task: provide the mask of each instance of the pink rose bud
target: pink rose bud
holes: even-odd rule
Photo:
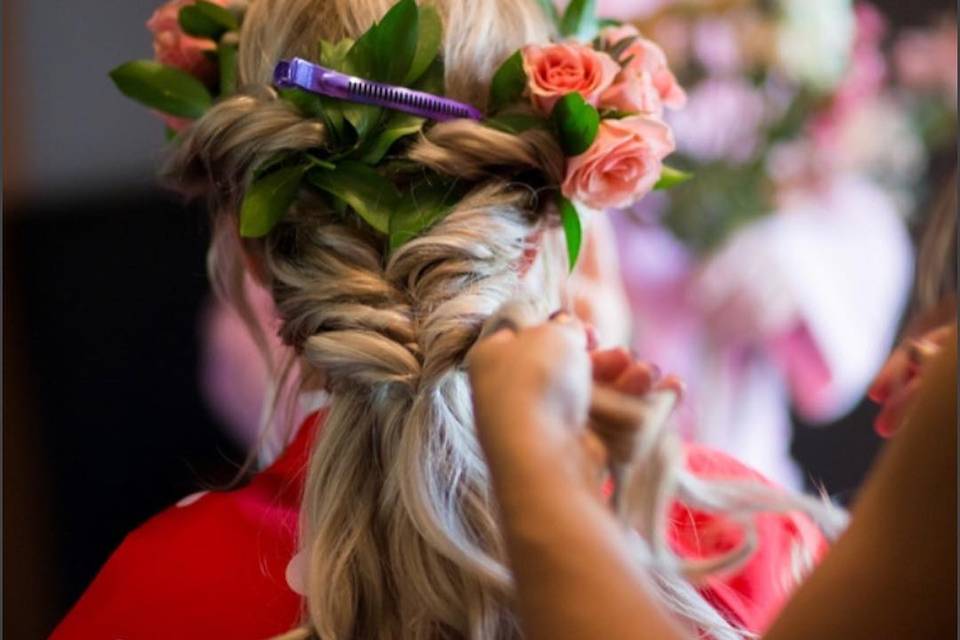
[[[686,94],[669,68],[666,56],[661,48],[654,42],[641,36],[638,30],[629,24],[618,27],[611,27],[601,31],[601,38],[607,46],[613,46],[624,39],[632,37],[636,38],[620,56],[621,60],[630,59],[626,68],[638,74],[649,73],[653,84],[657,91],[663,104],[669,108],[676,109],[683,107],[686,101]]]
[[[633,116],[621,119],[606,119],[602,121],[595,141],[585,153],[568,159],[565,179],[562,186],[563,195],[597,210],[624,207],[635,203],[652,189],[662,173],[662,160],[674,150],[675,145],[671,129],[659,119],[646,116]]]
[[[545,46],[529,45],[522,50],[523,64],[528,80],[528,86],[534,106],[544,114],[549,114],[558,99],[571,92],[578,92],[589,103],[596,106],[602,92],[610,86],[620,69],[619,65],[608,55],[586,46],[574,43],[565,43]]]
[[[211,40],[192,37],[185,34],[180,26],[178,18],[180,9],[195,2],[192,0],[172,0],[156,10],[147,23],[147,27],[154,35],[154,45],[155,58],[158,62],[174,67],[192,75],[203,81],[210,81],[216,72],[216,66],[205,54],[216,49],[216,44]],[[223,7],[227,4],[227,0],[212,0]]]
[[[614,84],[601,95],[600,104],[602,108],[615,110],[628,113],[661,116],[663,111],[663,102],[650,74],[646,72],[639,73],[631,69],[625,69],[618,76]]]
[[[167,128],[176,133],[180,133],[181,132],[194,122],[193,120],[169,115],[158,112],[155,112],[163,121]]]

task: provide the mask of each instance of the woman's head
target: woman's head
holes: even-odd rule
[[[214,214],[210,266],[220,290],[243,306],[242,283],[246,265],[254,265],[274,298],[280,319],[280,336],[298,357],[305,381],[322,375],[333,399],[309,466],[301,525],[301,550],[306,563],[308,615],[322,637],[365,638],[509,637],[516,631],[506,603],[509,579],[494,518],[487,474],[474,436],[469,389],[461,364],[485,321],[506,302],[533,289],[543,315],[558,305],[559,286],[546,284],[553,269],[536,269],[537,283],[524,282],[521,273],[530,242],[545,225],[546,209],[531,185],[507,177],[525,169],[548,174],[559,184],[564,158],[550,134],[536,130],[516,136],[463,120],[433,125],[406,152],[408,159],[467,184],[466,194],[441,222],[394,250],[362,223],[328,208],[320,199],[303,191],[283,220],[263,240],[240,242],[236,212],[253,170],[278,152],[325,147],[328,137],[322,121],[305,118],[268,86],[275,63],[285,56],[313,57],[319,39],[356,38],[391,7],[391,0],[252,0],[239,37],[239,92],[220,101],[181,135],[166,171],[186,191],[207,196]],[[455,0],[435,3],[444,25],[443,59],[446,71],[446,95],[483,107],[492,73],[509,54],[527,43],[547,41],[551,29],[535,0]]]

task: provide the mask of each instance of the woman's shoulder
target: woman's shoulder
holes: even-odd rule
[[[80,638],[203,638],[220,637],[262,639],[290,629],[300,618],[300,598],[289,586],[286,573],[295,551],[297,519],[306,454],[316,423],[305,426],[283,456],[241,488],[231,491],[205,491],[189,495],[127,535],[53,635],[53,640]]]
[[[154,517],[128,535],[110,557],[96,578],[52,636],[54,640],[97,637],[124,638],[262,638],[284,631],[297,623],[299,600],[286,583],[285,571],[294,551],[295,508],[289,515],[253,485],[231,492],[203,492],[191,495]]]
[[[762,632],[776,616],[802,578],[826,552],[828,547],[825,536],[811,519],[802,513],[792,511],[760,513],[751,518],[756,536],[753,554],[736,569],[718,578],[711,578],[702,587],[705,596],[731,620],[754,632]],[[670,514],[671,542],[676,552],[688,559],[710,559],[731,552],[744,542],[746,533],[742,524],[720,514],[693,508],[679,502],[674,504]],[[686,444],[684,450],[685,466],[688,471],[703,479],[762,484],[772,491],[785,491],[758,472],[727,454],[695,444]]]

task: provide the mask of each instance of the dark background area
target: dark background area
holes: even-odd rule
[[[152,168],[162,143],[162,128],[150,114],[122,98],[106,81],[106,72],[120,61],[149,55],[149,35],[140,27],[157,3],[137,0],[69,4],[50,0],[15,0],[3,4],[3,95],[4,217],[3,221],[4,635],[10,638],[45,638],[126,533],[154,513],[201,487],[222,485],[234,477],[242,457],[219,428],[199,397],[197,325],[200,308],[208,293],[204,264],[207,231],[204,214],[152,186]],[[793,450],[809,475],[843,503],[854,494],[880,445],[870,426],[875,410],[866,402],[834,426],[797,429]],[[878,3],[896,24],[921,23],[948,4],[932,0],[905,3],[888,0]]]

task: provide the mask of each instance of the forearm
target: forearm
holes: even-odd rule
[[[524,452],[522,456],[514,454],[507,464],[501,456],[491,461],[494,483],[501,508],[504,534],[517,587],[517,607],[528,639],[564,640],[604,638],[610,640],[645,638],[674,640],[683,637],[660,607],[644,574],[631,556],[623,530],[584,479],[586,460],[571,459],[570,452],[579,448],[561,443],[540,441],[515,450]],[[536,423],[547,418],[531,412],[512,426],[517,432],[531,434],[557,430],[538,429]]]
[[[830,639],[923,638],[947,637],[953,633],[956,620],[956,456],[957,436],[956,413],[956,342],[933,362],[911,412],[871,474],[855,506],[850,527],[806,584],[800,589],[766,637],[775,640],[818,638]]]

